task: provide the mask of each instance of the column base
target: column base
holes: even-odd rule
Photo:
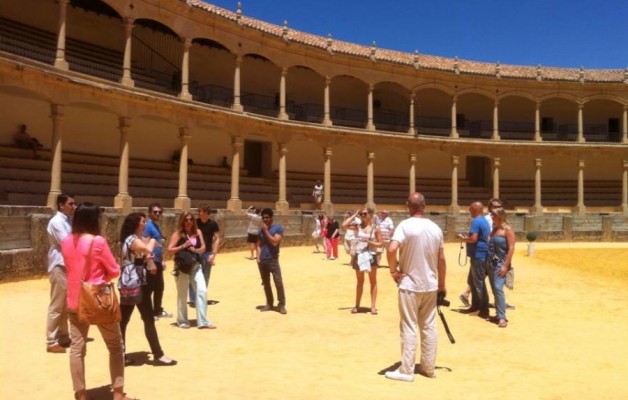
[[[236,104],[234,103],[231,108],[234,111],[239,112],[243,112],[244,110],[242,105],[240,104]]]
[[[541,136],[539,135],[537,136],[535,136],[534,139],[535,142],[541,142],[543,141]]]
[[[121,209],[123,215],[126,215],[132,212],[132,198],[130,195],[126,194],[119,194],[115,196],[114,201],[114,207],[120,209]]]
[[[500,141],[501,139],[499,135],[497,134],[493,134],[491,139],[494,141]]]
[[[376,129],[376,128],[374,124],[372,123],[368,123],[366,126],[366,130],[371,131],[377,130]]]
[[[324,118],[322,122],[322,125],[327,126],[333,126],[333,124],[332,120],[328,118]]]
[[[286,201],[277,201],[275,204],[275,210],[280,213],[287,213],[289,210],[289,203]]]
[[[191,201],[189,197],[185,196],[181,196],[174,199],[174,208],[183,211],[189,211],[191,207]]]
[[[628,217],[628,204],[623,204],[621,208],[621,210],[623,214],[624,217]]]
[[[578,204],[580,205],[576,205],[573,210],[574,213],[580,216],[582,216],[586,214],[586,206],[583,204]]]
[[[50,191],[47,197],[47,199],[46,206],[52,208],[56,213],[57,209],[57,196],[62,193],[59,191]]]
[[[580,143],[585,143],[586,141],[584,137],[578,137],[577,142]]]
[[[227,201],[227,210],[231,211],[232,212],[240,212],[242,209],[242,201],[238,198],[232,198]]]
[[[123,77],[120,82],[123,86],[132,87],[134,87],[134,81],[132,78],[128,77]]]
[[[281,120],[289,120],[289,118],[288,114],[284,112],[285,113],[279,113],[278,115],[278,119]]]
[[[460,206],[457,204],[450,204],[452,205],[448,206],[448,210],[447,208],[448,213],[452,214],[456,214],[460,213]]]
[[[193,100],[192,95],[187,91],[183,91],[179,94],[179,98],[183,100],[187,100],[189,101]]]
[[[537,215],[542,215],[544,211],[543,206],[539,205],[535,205],[530,208],[530,213]]]
[[[451,132],[449,137],[452,138],[456,139],[459,138],[459,133],[457,131],[453,131]]]
[[[416,129],[412,128],[411,127],[408,131],[408,135],[413,136],[417,136],[417,134]]]
[[[65,59],[57,58],[56,60],[55,58],[54,66],[59,69],[66,71],[69,71],[69,64]]]
[[[328,215],[332,215],[334,212],[334,206],[332,202],[323,202],[321,207],[324,212]]]

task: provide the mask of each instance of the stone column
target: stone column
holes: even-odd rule
[[[286,111],[286,78],[288,70],[286,67],[283,67],[281,71],[280,86],[279,106],[280,110],[279,109],[278,119],[283,120],[288,120],[289,117]]]
[[[368,119],[366,129],[370,131],[375,130],[375,126],[373,122],[373,96],[374,86],[373,84],[369,84],[368,90],[368,94],[367,115]]]
[[[578,125],[577,142],[579,143],[583,143],[586,141],[585,140],[583,132],[583,104],[579,102],[578,107]]]
[[[191,38],[183,38],[183,52],[181,72],[181,84],[182,82],[181,91],[179,97],[185,100],[192,100],[192,96],[189,91],[189,53],[192,42]]]
[[[453,214],[457,214],[460,212],[460,208],[458,204],[458,174],[459,156],[452,156],[451,161],[452,161],[451,184],[451,195],[452,199],[449,207],[448,212]]]
[[[243,139],[240,137],[234,137],[232,140],[232,149],[231,172],[231,197],[227,203],[227,209],[233,212],[240,211],[242,208],[242,202],[239,198],[239,183],[240,161],[240,156],[244,143]]]
[[[409,194],[416,192],[416,154],[410,154],[409,157]]]
[[[459,138],[459,134],[457,130],[457,111],[456,109],[457,97],[455,94],[452,98],[451,117],[451,129],[450,138]]]
[[[628,217],[628,160],[623,160],[623,165],[622,188],[622,206],[621,206],[623,213],[624,217]]]
[[[61,192],[61,177],[62,155],[62,138],[63,134],[62,129],[62,121],[64,117],[63,110],[63,106],[59,104],[51,104],[52,134],[51,157],[51,177],[50,188],[47,200],[47,206],[55,210],[57,205],[56,201],[58,196]]]
[[[534,141],[539,142],[543,141],[542,140],[541,131],[541,126],[540,109],[541,103],[537,101],[536,103],[535,112],[535,128]]]
[[[375,156],[374,152],[369,151],[367,154],[367,197],[366,206],[369,207],[375,208],[374,195],[374,163],[373,163]]]
[[[322,124],[326,126],[332,126],[333,123],[330,117],[330,90],[331,78],[327,75],[325,79],[324,98],[324,115]]]
[[[241,55],[236,55],[236,62],[234,76],[234,101],[232,107],[233,111],[243,112],[243,107],[241,103],[240,74],[242,59],[243,59]]]
[[[539,215],[543,214],[543,207],[541,203],[541,173],[542,161],[539,157],[535,161],[535,203],[531,210],[535,214]]]
[[[331,159],[333,154],[331,147],[326,147],[324,150],[324,195],[322,207],[323,211],[328,215],[333,214],[334,209],[333,204],[331,201]]]
[[[58,32],[56,54],[54,64],[55,67],[66,71],[69,70],[69,65],[65,58],[66,34],[66,25],[67,21],[66,17],[67,13],[67,5],[69,2],[69,0],[58,0],[59,9]],[[55,208],[56,210],[56,203]]]
[[[585,215],[586,212],[586,208],[584,204],[584,175],[585,159],[578,159],[578,170],[577,193],[577,204],[574,211],[575,211],[577,215]]]
[[[289,204],[286,198],[286,155],[288,151],[286,144],[280,142],[279,147],[279,198],[275,205],[276,210],[280,212],[289,212]]]
[[[119,117],[120,143],[120,153],[119,168],[118,189],[118,193],[114,199],[114,207],[122,210],[122,214],[125,215],[130,213],[132,209],[132,198],[129,194],[128,186],[129,168],[129,144],[128,135],[130,127],[130,119],[126,117]]]
[[[121,84],[130,87],[134,87],[134,82],[132,78],[131,71],[132,47],[132,33],[134,25],[134,19],[128,18],[124,18],[125,44],[123,66],[123,74],[121,80]]]
[[[623,138],[622,141],[624,144],[628,143],[628,106],[624,106],[623,112],[622,125]]]
[[[411,90],[410,94],[409,115],[409,127],[408,134],[414,136],[416,135],[415,120],[415,115],[414,117],[415,109],[415,92]]]
[[[188,165],[188,143],[191,137],[189,133],[189,128],[181,127],[179,137],[181,144],[179,172],[179,182],[178,195],[174,202],[174,208],[183,211],[188,211],[191,206],[191,201],[187,193]]]
[[[494,103],[493,118],[493,129],[492,140],[496,141],[500,140],[499,129],[499,101],[497,98]]]
[[[501,163],[499,157],[495,157],[493,160],[493,198],[500,198],[500,185],[499,168]]]

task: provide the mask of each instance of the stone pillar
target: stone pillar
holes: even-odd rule
[[[180,94],[179,95],[180,98],[186,100],[192,100],[192,96],[189,91],[189,53],[192,42],[192,39],[188,38],[183,38],[183,52],[181,72],[181,81],[182,85]]]
[[[450,138],[459,138],[459,134],[457,130],[457,108],[456,110],[457,97],[455,94],[452,98],[451,117],[451,129]]]
[[[574,211],[575,211],[577,215],[585,215],[586,209],[584,202],[584,175],[585,159],[578,159],[578,170],[577,193],[577,204]]]
[[[535,115],[535,128],[534,141],[539,142],[543,141],[542,140],[541,131],[541,127],[540,108],[541,104],[540,102],[536,102]]]
[[[579,102],[578,107],[578,125],[577,142],[579,143],[583,143],[586,141],[585,140],[583,132],[583,104]]]
[[[451,195],[452,199],[449,207],[448,212],[453,214],[457,214],[460,212],[460,208],[458,204],[458,174],[459,156],[452,156],[451,188]]]
[[[132,198],[129,194],[128,186],[129,168],[129,143],[128,136],[130,125],[130,119],[126,117],[119,117],[120,143],[120,153],[119,168],[118,189],[118,193],[114,199],[114,207],[122,210],[122,214],[125,215],[130,213],[132,209]]]
[[[232,141],[232,149],[231,172],[231,197],[227,203],[227,209],[233,212],[240,211],[242,208],[242,202],[239,198],[239,183],[240,161],[240,156],[244,143],[242,137],[234,137]]]
[[[124,20],[125,40],[125,44],[123,66],[123,74],[120,82],[123,85],[131,87],[134,87],[134,82],[132,78],[131,71],[132,47],[132,33],[134,25],[134,20],[129,18],[125,18]]]
[[[415,109],[415,92],[411,90],[410,94],[409,115],[409,127],[408,134],[414,136],[416,135],[415,120],[415,115],[414,117]]]
[[[494,103],[493,118],[493,129],[492,140],[496,141],[500,141],[499,128],[499,101],[497,98]]]
[[[374,86],[373,84],[369,84],[368,91],[368,95],[367,114],[368,120],[367,124],[366,129],[370,131],[375,130],[375,126],[373,122],[373,96]]]
[[[69,2],[69,0],[58,0],[59,9],[58,32],[56,54],[54,64],[55,67],[66,71],[69,70],[69,65],[65,58],[66,34],[66,25],[67,21],[66,17],[67,13],[67,5]],[[55,207],[56,210],[56,203]]]
[[[416,154],[410,154],[409,157],[409,194],[416,192]]]
[[[324,149],[324,196],[322,208],[325,213],[329,215],[333,214],[334,209],[333,204],[331,201],[331,159],[333,154],[331,146]]]
[[[374,195],[374,160],[375,156],[374,152],[369,151],[367,154],[367,197],[366,206],[369,207],[375,208]]]
[[[621,208],[625,217],[628,217],[628,160],[623,160],[623,165],[622,188],[622,204]]]
[[[500,198],[500,185],[499,168],[501,163],[499,157],[495,157],[493,160],[493,198]]]
[[[188,211],[191,207],[191,201],[187,193],[188,165],[188,143],[191,136],[189,133],[189,128],[181,127],[179,137],[181,143],[179,173],[179,182],[178,195],[174,202],[174,208],[183,211]]]
[[[324,98],[324,115],[322,124],[326,126],[332,126],[333,123],[330,117],[330,89],[331,79],[328,75],[325,79]]]
[[[232,107],[234,111],[243,112],[243,107],[241,103],[241,92],[240,85],[241,83],[240,74],[242,59],[243,59],[241,55],[236,55],[236,62],[234,76],[234,101]]]
[[[281,71],[280,86],[279,106],[279,110],[278,119],[283,120],[288,120],[289,117],[286,111],[286,78],[288,69],[284,66]]]
[[[543,207],[541,203],[541,173],[542,161],[539,157],[535,161],[535,203],[531,210],[535,214],[539,215],[543,214]]]
[[[275,209],[280,212],[289,212],[289,204],[286,198],[286,155],[288,151],[286,144],[280,142],[279,147],[279,196],[278,200],[275,204]]]
[[[622,141],[624,144],[628,143],[628,106],[624,106],[623,112],[622,125],[622,129],[623,135],[622,133],[623,138]]]
[[[57,205],[56,201],[58,196],[61,192],[62,148],[62,138],[63,134],[62,129],[62,121],[64,117],[63,110],[63,106],[59,104],[51,104],[52,133],[51,156],[51,177],[50,188],[47,200],[47,206],[55,210]]]

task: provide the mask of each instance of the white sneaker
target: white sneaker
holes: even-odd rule
[[[398,380],[408,382],[413,382],[414,380],[414,375],[405,374],[401,373],[398,369],[394,371],[389,371],[385,373],[385,377],[389,379],[396,380]]]

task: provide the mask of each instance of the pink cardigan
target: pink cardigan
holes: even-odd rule
[[[62,241],[61,248],[64,259],[67,272],[67,307],[71,310],[76,310],[78,306],[78,300],[80,289],[82,270],[85,267],[85,281],[92,283],[105,283],[119,276],[120,272],[120,267],[116,261],[105,239],[101,236],[94,236],[86,234],[81,236],[73,235],[69,235]],[[86,257],[92,240],[94,241],[91,258],[90,265],[86,267],[85,266]]]

